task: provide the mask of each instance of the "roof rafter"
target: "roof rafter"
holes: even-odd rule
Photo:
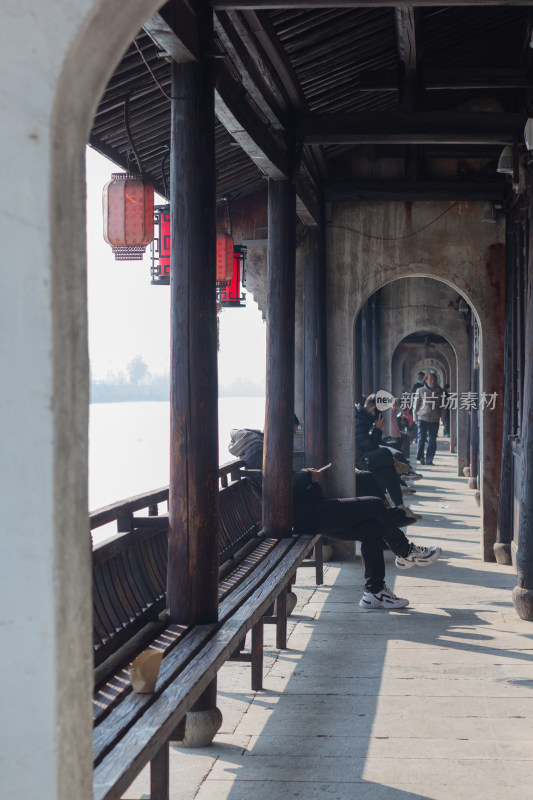
[[[320,206],[316,182],[309,170],[306,160],[294,158],[294,148],[288,145],[289,135],[283,130],[282,107],[283,97],[276,85],[276,78],[266,73],[267,65],[256,56],[255,64],[251,59],[249,53],[236,36],[229,19],[220,14],[215,22],[215,29],[224,52],[241,79],[235,80],[222,58],[219,62],[215,92],[215,112],[217,117],[236,142],[265,175],[275,180],[288,179],[294,181],[296,187],[298,216],[308,225],[317,225],[320,220]],[[166,4],[147,24],[146,30],[155,42],[174,58],[175,51],[182,60],[193,60],[196,21],[188,6],[182,1],[175,6],[174,2]],[[182,14],[184,22],[183,29],[187,31],[187,41],[192,47],[186,47],[182,32]]]
[[[461,69],[450,68],[425,70],[422,79],[425,90],[468,90],[509,88],[510,89],[521,89],[529,87],[531,82],[524,70],[512,69]],[[359,73],[358,91],[397,91],[399,87],[400,75],[398,70],[373,71],[369,70]]]
[[[323,8],[333,8],[337,9],[350,8],[419,7],[433,7],[438,8],[456,6],[501,6],[505,7],[518,6],[531,6],[531,0],[447,0],[443,3],[443,0],[211,0],[211,6],[216,9],[233,10],[259,9],[268,10],[288,10],[292,9],[311,10]]]
[[[383,113],[355,114],[310,114],[300,117],[296,126],[297,140],[307,143],[336,144],[368,144],[381,143],[418,144],[510,144],[523,130],[527,118],[518,114],[460,112],[423,112],[413,115],[396,112]]]

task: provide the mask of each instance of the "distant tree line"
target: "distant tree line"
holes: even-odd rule
[[[127,364],[126,373],[121,372],[100,380],[91,378],[91,403],[105,403],[145,401],[168,401],[170,397],[170,379],[168,375],[152,376],[142,356],[138,355]],[[264,383],[236,377],[231,383],[219,386],[219,396],[239,397],[246,396],[252,397],[265,395]]]

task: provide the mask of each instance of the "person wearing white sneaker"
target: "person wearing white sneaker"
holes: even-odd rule
[[[442,554],[442,549],[439,547],[424,547],[411,543],[409,553],[404,556],[396,555],[395,563],[398,569],[406,570],[414,566],[427,566],[438,560]]]
[[[398,559],[410,565],[433,563],[422,558],[422,551],[426,549],[413,545],[394,523],[381,500],[377,497],[341,498],[324,498],[318,493],[307,491],[314,486],[319,475],[316,470],[307,468],[294,475],[295,495],[295,530],[304,533],[318,533],[345,541],[359,541],[361,545],[361,556],[364,568],[365,590],[360,606],[364,608],[381,608],[386,609],[401,608],[409,605],[407,600],[396,597],[385,584],[385,564],[383,552],[383,540]],[[415,546],[418,560],[411,556]]]
[[[374,594],[366,589],[359,603],[360,607],[371,609],[380,608],[395,609],[407,607],[410,602],[406,599],[399,598],[384,584],[382,589]]]

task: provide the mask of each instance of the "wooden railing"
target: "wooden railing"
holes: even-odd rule
[[[169,494],[169,487],[166,486],[122,500],[89,513],[90,529],[92,530],[115,521],[117,522],[117,533],[131,532],[134,512],[148,509],[148,516],[158,516],[159,512],[158,505],[165,502],[168,504]],[[219,488],[227,488],[230,482],[240,481],[242,474],[239,469],[245,465],[241,460],[237,459],[221,465],[218,472],[219,482]],[[142,527],[142,518],[136,521],[136,526]]]

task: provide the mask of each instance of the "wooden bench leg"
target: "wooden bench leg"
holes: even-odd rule
[[[151,800],[169,800],[169,745],[167,741],[150,762],[150,796]]]
[[[315,550],[315,560],[316,582],[316,586],[323,585],[323,544],[322,539],[319,539],[315,545],[314,552]]]
[[[276,603],[277,612],[276,629],[276,647],[279,649],[286,649],[287,645],[287,595],[286,588],[284,588],[277,598]]]
[[[251,636],[252,644],[251,677],[251,685],[252,691],[260,691],[263,687],[263,654],[264,628],[263,621],[261,618],[252,628],[252,632]]]

